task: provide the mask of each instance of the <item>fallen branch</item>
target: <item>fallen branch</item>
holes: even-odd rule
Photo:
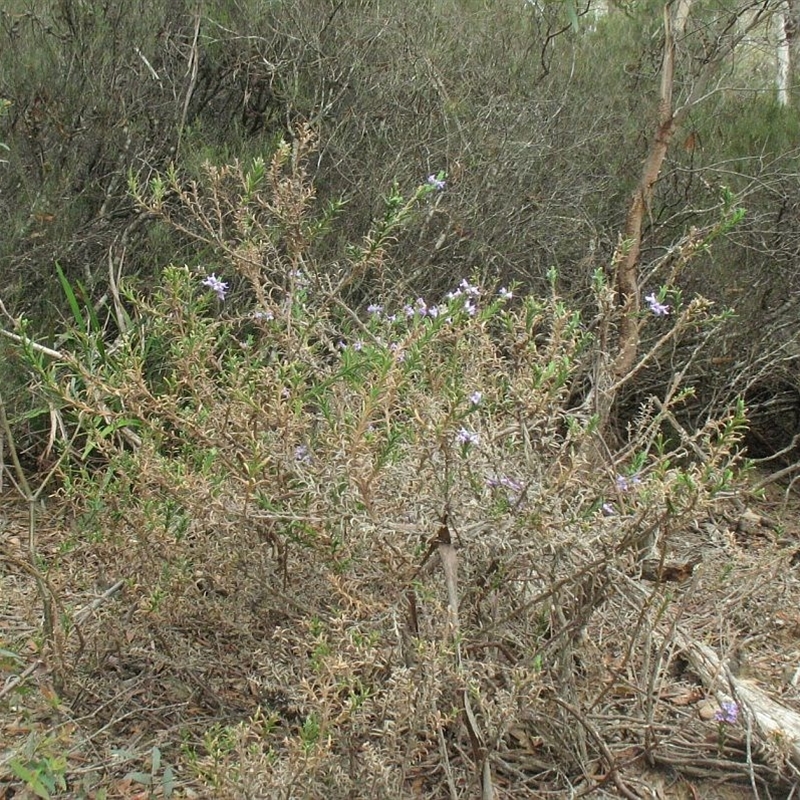
[[[765,743],[780,746],[786,753],[794,766],[800,770],[800,714],[773,699],[753,681],[737,677],[711,647],[691,639],[682,633],[676,632],[675,639],[699,677],[721,704],[735,702],[752,721],[759,736]]]
[[[678,626],[669,628],[662,636],[671,638],[682,651],[705,687],[721,705],[725,703],[736,703],[742,714],[753,727],[755,733],[765,746],[778,747],[785,753],[792,767],[800,772],[800,713],[794,711],[771,697],[753,681],[738,677],[725,661],[721,659],[711,647],[692,638]],[[627,584],[641,597],[649,596],[649,590],[633,579],[627,579]]]
[[[110,587],[98,597],[86,606],[76,613],[74,620],[77,623],[82,623],[88,618],[90,614],[120,590],[125,584],[124,580],[119,580]]]

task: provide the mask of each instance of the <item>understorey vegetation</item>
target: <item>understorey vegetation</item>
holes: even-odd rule
[[[800,769],[797,670],[781,690],[736,666],[758,638],[775,667],[792,663],[784,637],[797,629],[796,549],[780,523],[749,508],[775,481],[748,458],[758,449],[792,476],[793,432],[752,427],[754,405],[766,416],[799,385],[784,316],[773,314],[758,331],[760,350],[730,350],[759,328],[749,296],[744,317],[734,302],[772,223],[778,275],[795,247],[792,226],[771,216],[776,193],[788,193],[786,110],[774,110],[774,157],[727,169],[721,160],[696,169],[718,81],[740,74],[739,56],[766,25],[768,3],[728,17],[683,0],[649,15],[635,5],[606,17],[574,4],[515,4],[537,58],[527,57],[510,4],[426,3],[408,22],[394,5],[333,3],[319,19],[303,4],[269,3],[248,39],[242,3],[195,12],[164,5],[160,44],[133,50],[137,81],[110,50],[92,50],[98,69],[67,58],[86,85],[109,82],[137,97],[110,153],[43,148],[72,130],[56,95],[5,104],[8,166],[20,191],[37,195],[24,221],[9,207],[8,293],[0,295],[4,365],[0,390],[0,486],[23,510],[0,531],[0,611],[15,623],[0,635],[0,724],[10,744],[0,749],[0,796],[103,798],[511,798],[583,795],[649,797],[654,790],[713,778],[767,797],[794,790]],[[581,107],[565,100],[588,80],[580,61],[599,51],[602,29],[627,81],[651,79],[649,91],[615,96],[612,105],[646,110],[637,139],[630,118],[607,130],[608,174],[579,162],[591,131],[575,123]],[[0,12],[8,37],[50,43],[37,66],[45,73],[73,47],[126,31],[144,43],[149,22],[91,4],[64,2],[45,27],[36,11]],[[553,107],[522,143],[519,99],[538,84]],[[468,58],[438,47],[416,25],[466,32],[473,21]],[[482,46],[501,33],[506,43],[508,86]],[[413,75],[387,68],[404,46],[418,48]],[[547,177],[519,194],[533,163],[517,159],[530,150]],[[46,266],[52,274],[39,294],[24,288],[25,275]],[[42,241],[58,255],[46,265],[19,246]],[[22,168],[35,149],[41,164],[39,189]],[[654,52],[633,54],[647,31],[660,35]],[[578,137],[553,160],[562,125]],[[58,209],[81,175],[80,205]],[[741,251],[741,277],[720,264]],[[84,104],[84,121],[115,109]],[[358,120],[348,110],[360,96],[366,103]],[[598,60],[596,80],[612,80]]]

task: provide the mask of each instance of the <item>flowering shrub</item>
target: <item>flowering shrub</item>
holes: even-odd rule
[[[65,435],[64,485],[96,561],[126,580],[136,623],[123,637],[110,618],[95,632],[124,648],[157,642],[175,653],[188,645],[181,631],[193,625],[192,649],[209,642],[209,657],[228,647],[273,721],[249,755],[255,797],[286,791],[317,794],[332,784],[342,796],[355,796],[367,774],[373,796],[407,796],[410,775],[386,765],[426,763],[451,753],[456,782],[466,785],[490,750],[500,748],[523,718],[578,762],[593,745],[567,718],[547,687],[557,680],[561,697],[578,697],[578,685],[593,686],[603,659],[587,634],[598,609],[624,590],[624,579],[653,548],[665,555],[673,534],[733,481],[741,408],[685,438],[672,436],[670,407],[681,400],[680,391],[642,409],[630,439],[618,453],[606,448],[594,395],[577,391],[589,363],[603,369],[594,330],[553,291],[541,298],[460,275],[444,297],[397,300],[371,293],[398,230],[414,223],[426,196],[448,191],[443,174],[432,175],[405,198],[395,186],[372,229],[342,263],[315,262],[315,248],[333,227],[338,208],[317,212],[304,160],[314,143],[304,131],[294,146],[281,145],[271,162],[208,169],[208,185],[184,185],[177,174],[132,191],[144,207],[205,241],[216,270],[174,264],[151,293],[125,290],[117,297],[119,337],[110,345],[99,327],[73,332],[73,351],[57,362],[31,353],[31,364]],[[652,295],[647,301],[654,316],[671,315],[673,327],[638,361],[645,364],[681,333],[714,323],[702,300],[669,309]],[[632,620],[647,616],[647,608],[623,604],[606,646],[624,651]],[[608,290],[599,275],[595,285],[600,309]],[[359,306],[349,304],[355,286],[363,290]],[[587,665],[582,673],[569,667],[578,656]],[[422,766],[414,780],[435,780]]]

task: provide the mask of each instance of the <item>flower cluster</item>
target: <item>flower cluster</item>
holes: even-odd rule
[[[737,703],[733,701],[724,701],[714,717],[715,721],[722,725],[734,725],[737,723],[739,716],[739,707]]]
[[[436,320],[445,309],[441,306],[428,306],[425,300],[421,297],[416,300],[414,304],[406,304],[403,309],[404,314],[408,319],[414,316],[425,317],[429,317]]]
[[[224,301],[228,288],[228,283],[224,282],[213,273],[201,281],[201,284],[215,292],[219,301]]]
[[[651,312],[656,316],[667,316],[670,312],[670,307],[660,302],[653,293],[645,297],[645,301],[647,302]]]
[[[517,493],[521,491],[523,487],[521,482],[513,478],[506,476],[494,476],[486,479],[486,486],[489,488],[505,488]]]
[[[432,186],[435,190],[440,191],[444,190],[446,184],[445,180],[434,174],[430,174],[427,178],[426,182],[428,186]]]
[[[296,461],[300,462],[309,463],[311,460],[311,456],[309,450],[307,446],[303,444],[296,446],[294,453]]]
[[[462,279],[457,288],[446,295],[446,299],[451,300],[464,296],[467,298],[476,299],[480,297],[481,291],[479,287],[470,284],[467,279]]]
[[[466,447],[473,446],[477,446],[480,442],[479,434],[463,427],[459,429],[456,435],[456,443]]]
[[[513,299],[513,292],[505,287],[501,287],[498,291],[498,295],[501,300],[507,301]]]
[[[626,492],[632,489],[632,488],[640,486],[642,482],[640,477],[636,474],[630,476],[618,475],[615,480],[616,487],[619,491]]]
[[[440,304],[430,304],[422,297],[418,297],[415,301],[407,303],[403,306],[401,315],[407,319],[418,318],[426,318],[434,320],[440,317],[449,323],[453,321],[451,314],[459,311],[458,304],[453,305],[453,301],[460,301],[461,309],[469,316],[476,316],[478,311],[478,303],[482,293],[480,287],[473,285],[466,279],[462,279],[456,288],[445,295],[445,302]],[[398,314],[387,315],[383,305],[377,302],[373,302],[366,306],[366,313],[374,318],[381,319],[391,323],[397,320]],[[503,287],[498,290],[498,296],[502,301],[507,301],[513,298],[513,291]]]

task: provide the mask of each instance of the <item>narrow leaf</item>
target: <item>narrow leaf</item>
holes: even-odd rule
[[[87,327],[72,286],[58,263],[55,264],[58,277],[76,323],[82,332],[87,332]]]
[[[152,775],[137,771],[132,771],[125,775],[125,779],[146,786],[150,786],[152,782]]]

